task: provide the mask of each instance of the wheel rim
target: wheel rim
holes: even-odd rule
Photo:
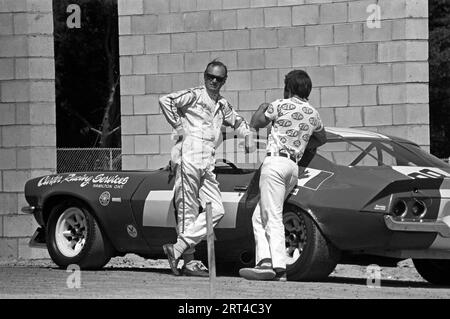
[[[290,265],[296,262],[300,257],[306,245],[308,237],[307,236],[307,231],[305,219],[297,214],[293,212],[287,212],[283,217],[283,221],[285,229],[286,256],[286,264]]]
[[[55,230],[55,239],[57,247],[62,254],[67,257],[76,257],[81,251],[85,244],[87,236],[87,222],[84,214],[78,207],[70,207],[64,211],[58,219]]]

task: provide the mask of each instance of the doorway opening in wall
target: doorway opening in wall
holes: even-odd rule
[[[429,56],[430,78],[429,82],[430,88],[430,129],[431,145],[430,150],[432,154],[438,157],[446,159],[450,158],[450,3],[446,0],[429,0]]]
[[[53,0],[56,94],[57,167],[57,172],[71,172],[106,170],[121,170],[120,87],[118,36],[118,19],[117,0]]]

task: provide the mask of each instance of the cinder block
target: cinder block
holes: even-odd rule
[[[171,135],[159,135],[160,154],[170,154],[173,146],[174,146],[174,142],[172,139]]]
[[[265,102],[265,91],[263,90],[254,90],[252,91],[240,91],[239,94],[239,110],[256,110],[261,103]]]
[[[354,43],[361,42],[363,37],[363,28],[361,23],[353,23],[351,24],[338,24],[334,25],[334,43]]]
[[[408,139],[412,141],[417,143],[419,145],[430,145],[430,129],[429,125],[408,125],[408,133],[406,137]]]
[[[31,178],[30,170],[21,170],[23,171],[17,170],[12,171],[6,170],[8,171],[3,171],[3,190],[6,192],[23,192],[25,183]],[[4,218],[4,227],[6,237],[9,233],[5,226],[8,226]]]
[[[428,104],[429,102],[429,87],[428,83],[421,84],[409,83],[407,85],[406,83],[407,97],[407,103],[416,104],[420,103],[424,103]]]
[[[54,102],[55,100],[55,84],[54,80],[48,80],[46,81],[34,81],[30,83],[30,100],[36,102]]]
[[[428,18],[429,14],[428,5],[428,1],[422,0],[406,0],[406,17],[421,18]]]
[[[122,135],[121,138],[122,151],[122,155],[135,154],[134,143],[134,136],[136,135]]]
[[[344,86],[345,87],[325,87],[321,88],[321,106],[324,107],[331,107],[348,106],[349,104],[349,100],[348,87]]]
[[[5,13],[7,14],[0,14],[0,35],[12,35],[13,33],[13,15],[9,13]]]
[[[315,88],[313,87],[310,94],[309,98],[309,102],[312,106],[316,108],[320,108],[321,106],[321,92],[320,94],[321,89],[319,88]]]
[[[120,82],[121,84],[121,94],[126,95],[134,95],[145,94],[145,76],[141,75],[135,75],[131,76],[121,76]]]
[[[169,13],[170,11],[170,1],[164,0],[144,0],[143,4],[144,10],[144,14],[152,14],[165,13]]]
[[[3,192],[1,193],[0,194],[0,215],[5,215],[16,214],[19,210],[19,208],[17,204],[18,202],[18,193],[8,192]],[[20,191],[23,192],[23,189]]]
[[[3,219],[1,215],[0,217],[0,238],[4,237],[3,236]],[[0,175],[1,177],[1,173]]]
[[[122,158],[122,166],[124,170],[134,170],[147,169],[147,156],[145,155],[123,155]]]
[[[396,26],[392,24],[396,22],[397,21],[390,21],[382,20],[380,23],[380,28],[369,28],[365,22],[363,25],[364,26],[363,33],[363,40],[371,42],[376,41],[380,42],[383,41],[390,41],[392,38],[392,33],[395,32]],[[394,31],[392,30],[394,27]]]
[[[231,31],[225,31],[224,34],[224,48],[229,49],[248,49],[250,46],[250,32],[247,30],[233,30]]]
[[[55,103],[49,102],[51,103],[37,103],[27,104],[26,107],[27,109],[28,107],[29,121],[25,123],[19,123],[19,115],[20,115],[19,111],[22,105],[16,105],[16,116],[18,124],[31,124],[35,125],[50,124],[56,124],[56,108]]]
[[[184,59],[183,54],[164,54],[159,56],[158,63],[158,67],[159,73],[178,73],[183,72],[184,68]]]
[[[228,71],[237,69],[237,52],[235,51],[219,51],[215,52],[211,52],[210,57],[211,61],[212,60],[216,59],[224,63],[227,67]]]
[[[363,126],[362,117],[362,108],[360,107],[348,107],[344,108],[335,108],[336,122],[336,126],[339,127],[359,127]]]
[[[429,69],[428,62],[406,62],[404,63],[396,63],[392,65],[393,78],[393,82],[429,82]]]
[[[203,72],[205,69],[207,65],[210,60],[210,53],[208,52],[194,52],[192,53],[186,53],[185,56],[185,71],[188,72]]]
[[[147,133],[150,134],[168,134],[172,132],[172,128],[168,123],[164,116],[162,114],[160,115],[148,115],[147,118]]]
[[[429,120],[428,116],[429,110],[429,104],[404,104],[400,105],[395,105],[393,108],[393,125],[402,124],[429,124]]]
[[[171,75],[147,75],[145,78],[145,93],[155,94],[164,93],[170,93],[172,90],[172,79]]]
[[[0,0],[0,12],[26,12],[27,10],[27,1],[25,0]]]
[[[221,31],[211,31],[209,32],[201,32],[197,34],[197,45],[198,51],[213,51],[222,50],[224,49],[223,44],[224,43],[223,38],[223,32]]]
[[[145,51],[147,54],[164,53],[170,53],[171,44],[170,43],[170,35],[164,34],[160,35],[159,34],[155,35],[149,35],[145,36]]]
[[[157,21],[158,29],[158,33],[171,33],[182,32],[185,30],[184,27],[184,23],[183,14],[173,13],[169,13],[171,14],[161,14],[157,16],[158,18],[158,23]]]
[[[264,26],[264,16],[263,9],[243,9],[237,11],[237,17],[238,29],[244,29],[259,28]]]
[[[350,106],[354,106],[377,105],[377,86],[375,85],[364,85],[362,86],[350,86]]]
[[[132,16],[131,19],[131,31],[133,35],[137,35],[141,34],[143,35],[156,33],[158,29],[158,16],[154,15],[145,15],[141,16]]]
[[[13,57],[28,56],[28,50],[29,44],[25,36],[2,36],[0,39],[0,57]],[[32,42],[32,40],[30,37],[29,41]],[[29,52],[33,53],[34,51]]]
[[[0,170],[0,192],[3,192],[3,180],[2,173]],[[1,129],[0,131],[0,139],[1,137]],[[1,197],[0,199],[0,204],[1,202]],[[1,215],[1,210],[0,213]],[[0,237],[2,236],[1,234]]]
[[[238,92],[236,91],[225,91],[221,93],[224,97],[235,110],[239,109],[238,108]]]
[[[209,30],[210,24],[210,13],[207,11],[202,11],[198,12],[189,12],[184,14],[184,27],[185,31],[189,32],[198,31],[205,31]]]
[[[197,0],[197,10],[220,10],[222,7],[222,0]]]
[[[277,2],[277,0],[250,0],[250,6],[253,7],[271,7],[276,6]]]
[[[147,125],[146,120],[146,116],[144,115],[136,115],[132,116],[122,116],[121,119],[121,130],[123,135],[131,135],[146,134],[146,127]]]
[[[377,46],[377,44],[369,43],[365,43],[361,44],[353,44],[349,45],[349,52],[348,63],[352,64],[357,63],[372,63],[376,62]]]
[[[16,260],[18,257],[18,239],[2,238],[0,238],[0,260],[6,261],[9,260]]]
[[[33,57],[54,57],[54,39],[52,35],[48,36],[49,35],[35,35],[27,37],[28,45],[28,49],[27,47],[28,53],[24,56]]]
[[[55,125],[34,125],[30,127],[30,140],[31,146],[35,147],[36,146],[46,146],[55,147],[56,145],[56,129]]]
[[[305,41],[306,45],[310,46],[313,45],[323,45],[332,44],[333,42],[333,26],[331,25],[319,25],[315,26],[306,26],[305,29]]]
[[[371,64],[362,66],[363,70],[363,84],[371,84],[390,83],[392,80],[392,69],[390,64]]]
[[[351,22],[364,21],[365,23],[369,17],[369,15],[373,12],[367,12],[369,5],[371,5],[375,4],[373,0],[364,0],[362,1],[349,1],[348,4],[349,5],[348,12],[348,21]]]
[[[428,58],[428,41],[393,41],[395,42],[380,43],[378,49],[378,62],[382,62],[419,61],[426,61]]]
[[[29,247],[28,243],[30,239],[28,238],[19,238],[18,241],[18,258],[21,259],[31,260],[36,259],[49,259],[50,257],[47,249],[35,248]]]
[[[336,119],[335,112],[335,108],[319,108],[318,111],[323,124],[326,127],[332,127],[336,126]]]
[[[327,66],[323,67],[311,67],[306,70],[310,77],[311,78],[313,87],[332,86],[334,85],[334,70],[332,66]]]
[[[1,97],[0,102],[25,102],[30,100],[30,81],[2,81],[0,84],[0,91]]]
[[[179,33],[175,34],[172,34],[171,37],[172,49],[171,51],[175,53],[176,52],[192,52],[196,50],[197,43],[196,34],[197,33]]]
[[[230,91],[237,90],[250,90],[251,88],[251,75],[250,71],[231,71],[233,72],[229,72],[227,83],[227,90],[232,90]]]
[[[348,4],[346,3],[334,3],[330,4],[325,4],[321,5],[320,10],[320,22],[323,23],[336,23],[347,22],[347,18],[348,14],[347,10],[348,8]]]
[[[53,34],[53,15],[50,13],[18,13],[13,16],[14,24],[14,34],[18,35],[37,34]]]
[[[31,144],[31,138],[30,134],[31,130],[29,125],[16,125],[14,126],[4,126],[2,129],[2,145],[5,147],[28,146],[32,145]]]
[[[125,1],[121,0],[123,1],[118,1],[118,10],[119,16],[128,15],[136,15],[143,14],[144,12],[143,0],[127,0]]]
[[[265,8],[264,11],[264,17],[265,27],[288,27],[292,25],[292,12],[291,7],[276,7],[274,8]]]
[[[181,12],[194,11],[197,9],[197,5],[196,0],[171,0],[170,3],[170,12]]]
[[[280,48],[276,49],[271,49],[265,50],[265,68],[287,68],[292,66],[291,49],[289,48]]]
[[[131,28],[131,16],[121,16],[118,18],[119,24],[119,35],[129,35],[132,33]]]
[[[55,79],[55,66],[54,59],[44,58],[22,58],[20,59],[16,59],[15,68],[15,75],[16,79]]]
[[[162,155],[148,155],[147,158],[147,169],[157,169],[162,168],[167,166],[170,160],[170,155],[166,154]]]
[[[264,50],[241,50],[243,51],[238,51],[237,55],[238,65],[239,69],[262,69],[265,63],[265,59]]]
[[[319,47],[297,47],[292,49],[292,66],[295,67],[300,67],[315,66],[319,65]]]
[[[335,83],[337,86],[342,85],[358,85],[362,84],[362,67],[359,65],[339,65],[337,66],[336,66],[334,71],[335,79]]]
[[[378,100],[380,105],[391,104],[406,104],[407,102],[407,94],[406,85],[379,85],[378,88]]]
[[[144,52],[144,36],[136,35],[132,35],[130,36],[123,36],[119,37],[119,48],[120,56],[129,55],[136,55],[143,54]]]
[[[0,148],[0,160],[1,158],[0,165],[0,169],[16,169],[17,167],[17,162],[16,149],[14,148]]]
[[[133,96],[128,96],[122,95],[121,98],[121,115],[132,115],[134,114],[133,105]]]
[[[17,169],[42,169],[46,168],[51,169],[56,169],[56,147],[35,147],[31,149],[30,148],[20,149],[17,150]]]
[[[266,28],[262,29],[252,29],[250,35],[250,42],[251,48],[275,48],[277,45],[277,30],[275,29],[269,29]]]
[[[330,46],[328,47],[320,47],[319,54],[320,65],[335,65],[346,64],[347,62],[347,58],[348,54],[347,50],[347,46]]]
[[[278,99],[283,98],[284,89],[271,89],[265,91],[265,102],[266,100],[269,104],[270,103]]]
[[[229,10],[225,11],[215,11],[211,12],[211,26],[213,30],[219,30],[236,29],[237,27],[237,12],[234,10]]]
[[[157,135],[137,135],[134,137],[135,145],[135,154],[158,154],[160,150],[159,147],[159,136]]]
[[[222,5],[224,10],[231,9],[240,9],[249,8],[250,6],[250,0],[226,0],[225,2],[224,0]]]
[[[133,71],[133,63],[132,65],[133,57],[131,56],[121,56],[119,61],[120,67],[120,74],[123,75],[132,75]]]
[[[409,40],[409,39],[413,40],[417,39],[424,40],[428,40],[429,35],[428,24],[428,19],[404,19],[400,20],[392,21],[393,25],[393,31],[392,36],[393,40]]]
[[[259,89],[269,89],[278,88],[278,71],[276,70],[257,70],[251,72],[252,80],[252,89],[258,90]]]
[[[406,17],[406,1],[408,0],[394,0],[396,1],[388,0],[381,0],[377,2],[379,3],[378,4],[381,8],[381,12],[383,19],[397,19]]]
[[[297,25],[312,25],[319,24],[320,20],[319,10],[320,6],[318,5],[303,5],[299,6],[294,6],[292,10],[292,23],[294,26]]]
[[[281,47],[301,47],[305,45],[305,30],[303,26],[299,26],[301,27],[283,28],[279,28],[278,31],[278,46]]]
[[[199,85],[199,78],[197,73],[184,73],[182,74],[174,74],[172,79],[172,83],[173,91],[176,91],[189,88],[198,87]]]
[[[304,4],[305,1],[303,0],[278,0],[277,6],[292,6],[297,5]]]
[[[143,95],[141,96],[134,96],[133,99],[134,114],[138,115],[159,114],[160,110],[159,103],[158,101],[159,97],[158,95]]]
[[[10,125],[15,124],[15,117],[16,113],[15,108],[15,104],[9,103],[0,103],[0,112],[1,116],[0,121],[0,125]]]

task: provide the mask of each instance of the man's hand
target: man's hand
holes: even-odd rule
[[[184,129],[181,127],[173,131],[172,136],[172,140],[176,141],[176,143],[180,142],[184,139],[185,133]]]

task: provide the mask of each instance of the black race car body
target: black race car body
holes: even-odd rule
[[[359,257],[375,256],[392,262],[412,257],[421,275],[429,281],[439,283],[450,281],[450,275],[435,275],[450,261],[450,166],[422,150],[412,142],[363,130],[327,128],[328,142],[313,153],[306,154],[299,166],[300,173],[298,183],[286,200],[284,216],[289,280],[319,280],[325,278],[339,262],[356,262]],[[54,261],[61,266],[85,262],[85,268],[103,266],[111,256],[134,253],[150,258],[164,258],[162,245],[176,240],[176,215],[173,203],[174,172],[168,167],[153,171],[92,172],[56,174],[32,179],[25,185],[25,196],[30,206],[24,211],[32,212],[41,227],[32,240],[31,245],[41,244],[47,247]],[[220,186],[226,214],[215,229],[217,264],[233,262],[251,266],[254,255],[254,243],[251,218],[259,199],[259,163],[252,166],[240,165],[233,154],[219,160],[215,173]],[[84,260],[91,258],[95,244],[92,238],[100,238],[102,244],[100,250],[108,250],[97,262],[90,263]],[[200,244],[196,253],[203,259],[205,251]],[[260,153],[264,153],[265,143],[259,143]],[[89,226],[98,232],[93,234],[86,230]]]

